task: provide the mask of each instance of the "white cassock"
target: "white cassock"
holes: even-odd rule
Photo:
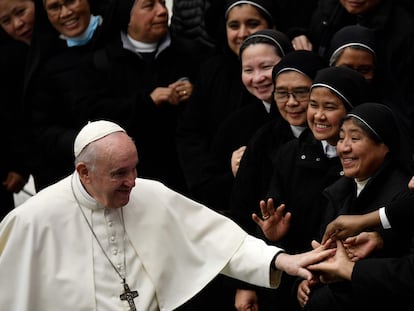
[[[114,238],[113,245],[106,240],[116,237],[119,230],[120,209],[115,210],[105,209],[89,196],[80,184],[79,178],[76,173],[43,190],[10,212],[0,224],[0,308],[9,311],[44,311],[129,310],[128,302],[118,299],[123,290],[119,277],[100,248],[80,210],[81,206],[87,218],[113,264],[125,273],[127,282],[132,290],[137,290],[140,295],[133,300],[138,310],[173,310],[190,299],[220,273],[263,287],[277,287],[280,281],[281,273],[270,268],[271,259],[282,249],[267,245],[261,240],[250,236],[232,221],[208,208],[173,191],[159,182],[137,178],[128,204],[122,208],[127,241]],[[115,222],[115,229],[110,233]]]

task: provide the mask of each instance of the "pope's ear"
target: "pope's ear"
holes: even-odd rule
[[[89,171],[87,167],[84,163],[81,162],[77,164],[76,168],[77,172],[79,175],[81,179],[83,179],[88,178],[89,174]]]

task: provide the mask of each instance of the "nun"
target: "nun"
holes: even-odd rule
[[[275,90],[272,94],[272,108],[278,111],[280,117],[269,121],[258,129],[249,141],[241,159],[232,190],[230,200],[230,213],[232,218],[248,232],[259,237],[263,238],[260,230],[252,219],[252,213],[260,214],[260,208],[258,202],[263,198],[267,191],[272,173],[272,164],[273,158],[277,151],[284,143],[298,138],[307,127],[307,108],[309,101],[310,88],[318,70],[327,67],[327,63],[314,52],[303,50],[288,52],[272,70],[272,79]],[[286,295],[286,291],[290,288],[284,283],[278,289],[272,290],[260,288],[248,288],[239,287],[236,294],[236,305],[242,305],[241,299],[248,295],[257,302],[260,310],[272,310],[276,304],[283,306],[290,295]]]
[[[399,159],[402,150],[400,128],[392,110],[384,104],[373,102],[368,102],[360,105],[351,110],[343,119],[340,129],[337,151],[343,168],[344,176],[324,190],[323,194],[327,201],[322,224],[322,234],[328,223],[340,215],[352,214],[357,215],[368,213],[402,199],[413,198],[413,193],[407,186],[412,176]],[[368,308],[372,305],[363,295],[354,295],[352,282],[344,280],[328,285],[313,285],[308,301],[304,304],[304,297],[301,304],[305,306],[305,310],[342,310],[357,309],[361,307]],[[376,228],[369,228],[366,232],[362,233],[360,239],[363,240],[364,234],[375,240],[378,247],[365,252],[358,251],[358,245],[351,242],[346,245],[348,255],[354,261],[364,258],[380,258],[399,257],[408,254],[411,243],[411,235],[399,236],[398,240],[391,230],[384,230]]]
[[[343,170],[336,151],[336,145],[338,140],[341,120],[352,109],[370,98],[370,85],[360,73],[345,67],[326,67],[317,72],[310,88],[309,101],[307,111],[307,122],[308,128],[296,139],[290,141],[281,146],[273,158],[273,170],[267,193],[260,203],[260,214],[253,218],[267,239],[276,245],[282,245],[293,252],[301,252],[311,248],[311,241],[318,236],[325,209],[325,199],[322,194],[323,190],[343,176]],[[296,293],[296,279],[286,277],[283,288],[287,309],[291,310],[300,309],[295,296],[287,296],[291,292]]]
[[[359,25],[353,25],[349,26],[346,26],[337,31],[332,38],[329,51],[328,50],[329,66],[344,66],[355,70],[362,74],[369,82],[373,82],[375,79],[375,75],[377,59],[377,47],[375,33],[372,29]]]

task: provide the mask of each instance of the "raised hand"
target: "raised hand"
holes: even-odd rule
[[[252,214],[252,218],[261,229],[267,239],[274,242],[278,241],[286,235],[290,227],[291,212],[285,213],[285,205],[283,204],[279,205],[275,210],[273,199],[269,198],[267,202],[263,200],[260,201],[260,207],[262,215],[261,219],[256,213]]]

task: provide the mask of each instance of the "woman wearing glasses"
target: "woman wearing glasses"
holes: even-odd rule
[[[320,57],[309,51],[302,50],[287,53],[278,64],[272,68],[272,83],[275,89],[271,94],[272,107],[278,110],[280,117],[268,122],[259,129],[250,140],[240,162],[231,195],[230,210],[232,218],[251,234],[261,237],[256,226],[251,217],[252,213],[260,213],[259,202],[265,195],[268,187],[272,169],[272,158],[277,150],[286,142],[298,138],[306,127],[306,112],[309,100],[310,87],[317,71],[328,65]],[[240,310],[249,305],[259,304],[261,310],[271,310],[276,305],[288,306],[288,301],[284,298],[289,296],[283,295],[285,285],[281,285],[278,290],[266,290],[258,288],[244,288],[240,286],[237,291],[236,300],[236,307]]]
[[[279,149],[273,159],[273,173],[266,199],[261,201],[260,205],[262,218],[256,214],[252,216],[268,240],[278,245],[282,245],[292,252],[302,252],[311,248],[311,241],[318,236],[323,213],[324,201],[322,194],[323,189],[337,180],[343,175],[342,167],[336,152],[336,145],[338,140],[341,120],[352,108],[363,102],[371,99],[370,85],[362,75],[351,69],[343,67],[329,67],[318,71],[310,89],[310,94],[307,115],[308,128],[301,134],[299,138],[286,143]],[[292,291],[295,279],[286,277],[285,284],[287,288],[285,295],[293,294],[290,298],[291,310],[300,308]]]

